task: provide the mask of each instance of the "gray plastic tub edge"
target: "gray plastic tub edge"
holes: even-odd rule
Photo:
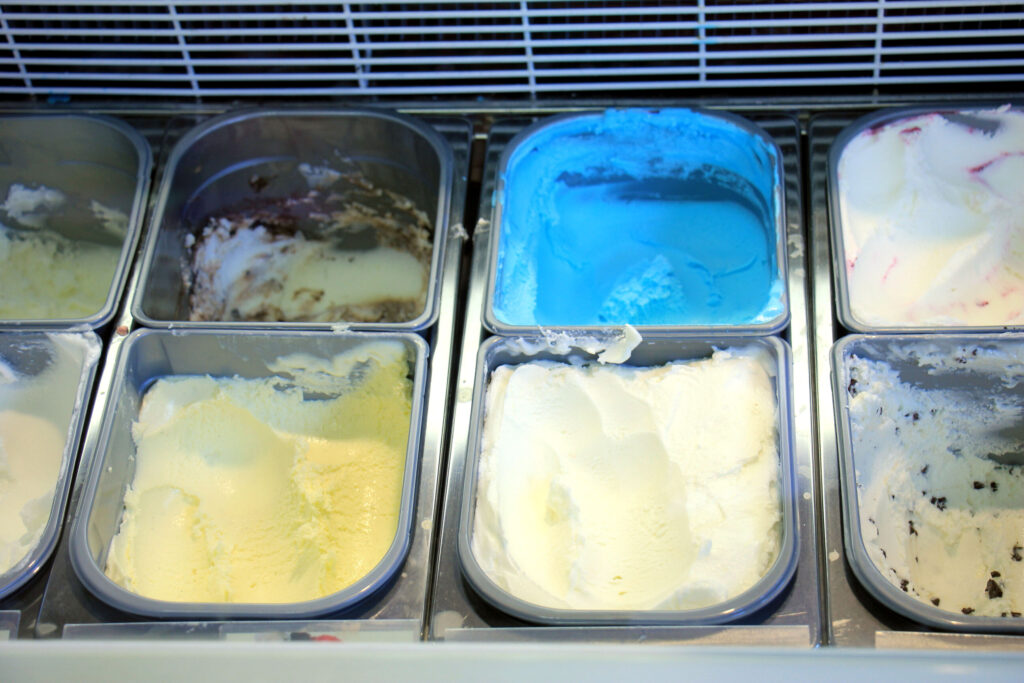
[[[867,334],[888,333],[922,333],[995,332],[1018,331],[1024,329],[1024,325],[1003,326],[999,325],[975,326],[957,325],[887,324],[871,324],[857,318],[852,311],[845,262],[845,248],[842,237],[843,229],[840,208],[838,184],[838,166],[843,150],[862,131],[922,115],[966,113],[991,110],[991,106],[965,103],[961,106],[953,103],[930,107],[898,107],[882,109],[860,117],[855,120],[837,134],[828,152],[826,179],[827,210],[831,245],[833,278],[835,293],[836,315],[840,323],[850,331]],[[1019,109],[1022,103],[1010,101],[1014,109]]]
[[[94,379],[97,371],[100,356],[101,342],[94,332],[89,331],[73,333],[84,339],[92,351],[82,357],[80,377],[76,386],[67,390],[74,391],[74,403],[65,434],[65,444],[57,481],[47,523],[35,547],[21,560],[5,573],[0,575],[0,599],[12,594],[38,573],[54,551],[63,526],[64,517],[76,464]],[[17,332],[0,333],[0,344],[6,346],[10,343],[17,344],[47,339],[43,332]]]
[[[290,332],[255,330],[216,331],[212,330],[141,330],[134,331],[125,341],[116,361],[116,377],[105,404],[102,426],[91,461],[82,463],[81,471],[86,473],[85,487],[72,524],[68,550],[75,573],[90,592],[109,605],[129,613],[159,618],[210,619],[226,618],[289,619],[309,618],[353,608],[389,583],[405,559],[410,544],[420,455],[428,349],[425,341],[416,333],[337,333],[302,331]],[[131,481],[134,449],[130,432],[142,395],[152,379],[165,375],[204,374],[219,376],[265,377],[274,375],[265,365],[280,355],[302,353],[325,357],[368,343],[392,339],[406,345],[413,368],[412,408],[401,504],[395,538],[381,562],[356,583],[333,594],[305,602],[274,604],[234,603],[181,603],[144,598],[123,588],[107,578],[101,566],[122,516],[124,491]]]
[[[120,301],[141,233],[152,171],[152,152],[148,143],[140,133],[123,121],[109,116],[65,113],[42,113],[38,114],[13,114],[0,116],[0,139],[4,122],[23,120],[40,123],[37,138],[19,139],[19,143],[34,145],[50,152],[60,153],[60,149],[49,149],[65,140],[62,136],[73,139],[77,145],[99,146],[100,133],[121,137],[135,157],[127,160],[128,152],[114,160],[102,157],[88,161],[76,159],[56,164],[57,168],[23,180],[60,190],[70,197],[77,197],[83,186],[98,185],[108,189],[114,184],[109,181],[113,173],[131,176],[134,188],[123,196],[131,200],[124,205],[129,222],[105,302],[95,314],[80,318],[58,319],[0,319],[0,329],[97,329],[107,324],[113,317]],[[118,166],[118,161],[133,167],[132,173]],[[106,173],[101,180],[94,173],[99,167]],[[97,147],[96,154],[108,153],[108,149]],[[19,168],[14,174],[25,173],[25,168]],[[96,178],[97,182],[84,182],[89,178]],[[84,129],[76,132],[75,127]]]
[[[189,131],[171,150],[156,196],[142,260],[141,274],[132,309],[133,317],[148,327],[255,329],[339,329],[386,331],[418,331],[431,326],[437,320],[441,272],[447,236],[454,177],[454,156],[448,141],[429,125],[409,116],[383,109],[359,108],[277,108],[271,109],[242,109],[211,118]],[[343,142],[324,143],[322,138],[332,127],[352,120],[372,127],[376,137],[396,146],[400,133],[406,135],[411,145],[426,145],[433,158],[413,160],[401,156],[403,151],[381,147],[367,150],[357,149],[352,155],[361,171],[371,168],[381,175],[391,173],[419,178],[419,197],[409,197],[431,220],[433,232],[432,258],[424,311],[411,321],[370,323],[350,321],[305,322],[190,321],[182,277],[184,234],[201,226],[195,222],[207,219],[208,213],[258,196],[248,182],[252,175],[263,173],[270,183],[279,182],[282,196],[310,188],[299,181],[296,167],[303,162],[316,165],[350,151],[353,144],[365,145],[369,135],[350,136]],[[228,146],[243,153],[230,165],[219,155],[202,148],[212,140],[233,134],[240,137],[243,127],[274,119],[314,122],[323,135],[314,139],[291,130],[287,139],[260,140],[255,152],[248,152],[252,139],[236,139]],[[180,166],[191,155],[199,155],[199,165],[212,164],[217,170],[204,176],[200,185],[181,188],[177,178]],[[409,196],[409,186],[389,186],[378,181],[379,186]],[[203,215],[178,216],[177,210]],[[424,177],[435,176],[430,188]],[[433,173],[425,166],[436,163]]]
[[[964,615],[950,612],[917,600],[888,581],[873,563],[864,544],[857,491],[856,456],[853,452],[847,388],[849,380],[846,361],[854,352],[873,359],[890,360],[885,350],[900,346],[929,344],[943,346],[963,345],[994,346],[1009,342],[1024,346],[1024,335],[988,334],[969,335],[959,334],[935,335],[873,335],[851,334],[833,344],[830,355],[836,426],[838,433],[840,487],[842,496],[843,542],[850,566],[861,585],[877,600],[891,609],[924,625],[951,631],[983,633],[1024,633],[1024,620],[993,617]],[[902,361],[902,368],[918,367],[910,361]],[[993,376],[993,384],[1000,379]]]
[[[786,250],[786,203],[783,195],[785,180],[781,150],[771,136],[754,122],[726,111],[696,108],[674,107],[683,110],[728,122],[762,141],[774,156],[773,174],[775,181],[770,198],[774,209],[775,247],[775,263],[777,270],[777,280],[781,283],[783,312],[771,320],[761,323],[745,325],[672,326],[634,325],[643,336],[669,334],[694,337],[770,335],[779,333],[788,325],[790,318],[788,287],[788,262]],[[483,316],[483,325],[493,333],[506,336],[517,335],[537,335],[543,330],[566,330],[600,331],[608,326],[551,325],[537,326],[512,325],[499,320],[494,313],[494,304],[498,261],[500,253],[503,199],[508,164],[518,148],[539,132],[575,119],[599,117],[603,114],[602,110],[556,114],[542,119],[527,127],[514,136],[505,147],[498,164],[491,228],[491,236]]]
[[[462,572],[477,593],[497,608],[524,621],[558,626],[647,624],[676,625],[713,625],[738,620],[755,612],[768,604],[787,588],[796,570],[799,541],[792,448],[791,379],[791,353],[786,342],[776,337],[752,338],[728,337],[700,339],[647,338],[633,353],[628,365],[653,366],[677,360],[689,360],[707,357],[715,349],[758,347],[768,352],[775,362],[775,384],[778,413],[781,498],[783,509],[782,539],[775,563],[758,583],[743,593],[723,603],[693,610],[635,611],[557,609],[533,604],[509,594],[490,579],[477,562],[471,548],[471,533],[475,511],[476,489],[487,385],[490,373],[499,365],[540,360],[566,361],[570,356],[593,362],[596,356],[575,350],[568,354],[548,351],[527,355],[517,348],[508,348],[520,340],[495,336],[483,342],[478,353],[467,458],[462,482],[448,482],[449,486],[463,486],[458,536],[457,551]],[[542,345],[543,339],[526,339]]]

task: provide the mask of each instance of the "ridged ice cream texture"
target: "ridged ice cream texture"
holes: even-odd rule
[[[931,387],[905,380],[889,362],[853,357],[847,361],[850,381],[844,389],[849,395],[849,415],[863,543],[875,567],[889,582],[919,601],[958,615],[1019,617],[1024,610],[1024,467],[999,462],[1000,457],[1024,451],[1019,426],[1024,418],[1024,405],[1006,392]],[[1013,365],[1019,382],[1024,352],[996,352],[973,349],[967,345],[957,353],[959,373],[980,363],[1002,362],[1002,370],[994,370],[993,387],[1011,379]]]
[[[411,410],[411,384],[405,348],[397,342],[379,342],[355,349],[360,368],[350,389],[333,398],[304,398],[304,388],[319,394],[323,387],[283,383],[282,378],[249,379],[178,375],[157,380],[146,393],[132,434],[137,445],[134,476],[126,494],[123,519],[107,555],[106,574],[118,584],[144,597],[177,602],[290,603],[316,599],[336,592],[360,580],[382,560],[395,539],[402,496]],[[333,363],[333,367],[355,367],[350,363]]]
[[[784,285],[776,252],[781,208],[776,196],[778,152],[770,142],[730,121],[695,111],[671,109],[656,110],[616,110],[555,122],[518,143],[503,171],[500,220],[495,229],[499,242],[494,281],[493,311],[498,320],[509,325],[573,326],[586,325],[711,325],[768,323],[784,313]]]
[[[1024,112],[1005,107],[964,113],[987,122],[994,130],[972,127],[939,113],[916,116],[862,131],[843,149],[838,164],[838,197],[846,275],[852,316],[866,325],[994,326],[1024,323]]]
[[[99,313],[107,299],[121,253],[121,246],[67,238],[59,232],[58,219],[51,219],[51,213],[60,209],[66,202],[66,196],[58,190],[44,187],[29,188],[16,183],[10,186],[7,197],[0,208],[24,229],[17,230],[0,223],[0,319],[40,320],[84,318]],[[123,239],[127,231],[128,219],[124,213],[93,201],[91,207],[97,222],[97,238]]]
[[[553,608],[604,610],[659,610],[696,608],[719,604],[754,586],[770,570],[780,551],[782,522],[776,398],[771,377],[759,356],[716,352],[712,358],[648,368],[606,365],[574,365],[543,361],[495,368],[488,386],[471,543],[473,555],[486,574],[502,589],[527,602]]]

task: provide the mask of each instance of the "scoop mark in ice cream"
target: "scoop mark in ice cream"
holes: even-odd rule
[[[633,610],[689,609],[718,604],[754,586],[773,566],[780,550],[782,517],[776,399],[770,378],[757,354],[717,352],[709,359],[650,368],[593,364],[575,365],[542,361],[499,367],[492,374],[488,385],[471,543],[472,553],[487,576],[503,590],[527,602],[562,609]]]
[[[857,471],[858,502],[864,545],[873,564],[897,589],[941,609],[982,616],[1019,613],[1024,600],[1024,576],[1015,563],[1023,561],[1019,530],[1024,523],[1024,467],[993,462],[989,454],[1024,451],[1024,445],[1000,435],[1024,418],[1024,406],[1011,395],[981,396],[966,390],[927,389],[902,380],[890,364],[853,355],[844,361],[847,371],[858,378],[858,390],[849,400],[852,451]],[[959,361],[988,362],[973,350],[961,349],[942,359],[949,373],[971,372]],[[1008,368],[1015,357],[1011,353],[991,352]],[[1006,381],[1015,381],[1009,372],[993,370]],[[899,432],[893,427],[897,423],[913,425]]]
[[[497,319],[509,325],[573,326],[602,325],[703,325],[768,323],[784,312],[784,288],[777,256],[777,219],[781,209],[775,198],[777,152],[765,140],[729,121],[696,112],[669,109],[659,111],[617,110],[556,122],[524,139],[511,153],[502,179],[494,283],[493,311]]]
[[[132,435],[137,447],[133,480],[126,493],[123,517],[107,556],[106,575],[131,592],[154,599],[178,602],[285,603],[306,601],[330,595],[362,579],[383,559],[395,538],[402,496],[412,395],[405,347],[395,341],[367,343],[328,361],[302,356],[286,357],[270,368],[287,375],[253,379],[176,376],[160,378],[146,391]]]
[[[188,234],[185,239],[187,265],[183,270],[190,306],[189,319],[199,321],[401,322],[415,319],[425,308],[432,258],[431,225],[426,215],[404,196],[376,188],[363,179],[356,181],[362,200],[354,200],[350,194],[312,190],[303,196],[264,200],[211,218],[198,235]]]
[[[864,325],[922,326],[962,325],[995,326],[1024,323],[1024,192],[1024,112],[1007,107],[973,112],[935,112],[875,127],[852,138],[842,150],[838,165],[839,234],[844,250],[846,281],[852,316]],[[984,120],[985,126],[971,126],[968,122]]]

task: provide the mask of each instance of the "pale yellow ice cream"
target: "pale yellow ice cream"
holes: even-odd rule
[[[50,232],[17,232],[0,224],[0,319],[62,319],[88,317],[100,311],[107,299],[120,254],[120,247],[70,240]]]
[[[0,319],[17,320],[75,319],[92,316],[102,309],[108,297],[121,253],[121,243],[127,234],[128,218],[125,213],[92,200],[89,207],[96,221],[90,225],[91,236],[106,243],[73,239],[59,231],[63,218],[53,216],[68,204],[68,198],[61,191],[43,186],[33,188],[14,183],[8,189],[6,198],[0,205],[0,215],[12,221],[12,228],[0,222]]]
[[[306,601],[334,593],[361,579],[382,560],[396,536],[410,422],[412,389],[405,347],[393,341],[365,345],[315,368],[316,359],[292,357],[292,366],[307,365],[306,380],[291,368],[298,379],[215,379],[204,375],[160,378],[146,393],[133,433],[137,446],[135,475],[126,495],[122,524],[111,545],[105,573],[112,579],[137,595],[168,601],[270,603]],[[324,398],[311,379],[353,377],[340,396]]]

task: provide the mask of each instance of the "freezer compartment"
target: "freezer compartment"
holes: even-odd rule
[[[818,551],[815,534],[816,482],[812,450],[811,375],[807,312],[805,256],[802,223],[799,130],[795,121],[787,116],[750,116],[778,142],[783,154],[788,284],[792,318],[783,335],[792,347],[793,424],[792,437],[799,552],[796,573],[782,593],[765,608],[725,625],[536,626],[497,608],[479,594],[463,574],[457,550],[464,478],[470,450],[469,439],[478,351],[487,334],[484,325],[484,311],[493,227],[490,223],[499,160],[509,140],[537,119],[513,118],[496,121],[490,129],[481,186],[479,220],[475,231],[459,372],[452,390],[455,395],[444,504],[440,512],[440,539],[430,618],[430,638],[448,640],[523,641],[682,642],[697,644],[752,644],[806,647],[820,642],[819,619],[822,607],[819,602]]]
[[[647,339],[633,350],[627,366],[601,366],[593,353],[550,348],[543,338],[491,338],[482,345],[479,355],[458,535],[460,567],[475,591],[494,606],[525,621],[555,625],[714,624],[738,620],[767,606],[784,590],[795,572],[798,554],[798,528],[792,466],[789,347],[778,338],[697,340]],[[561,395],[582,397],[586,386],[594,391],[584,403],[550,406],[547,397],[533,396],[557,414],[581,411],[601,426],[564,423],[560,430],[540,414],[517,416],[507,407],[512,391],[492,393],[494,372],[504,367],[503,373],[527,372],[534,380],[567,382]],[[743,405],[751,413],[736,423],[736,430],[750,429],[749,438],[707,443],[708,433],[681,428],[690,410],[678,407],[700,372],[732,377],[728,405],[713,402],[697,410],[709,419]],[[563,537],[565,557],[554,557],[563,551],[536,537],[539,548],[528,552],[522,535],[533,520],[537,534],[563,527],[584,546]],[[639,404],[645,389],[669,401],[662,389],[678,377],[675,411],[652,401],[646,414]],[[505,438],[520,438],[523,445],[547,443],[546,455],[510,451]],[[488,421],[523,420],[520,430],[485,429]],[[673,580],[654,570],[660,559],[675,567]],[[752,527],[762,530],[746,544],[735,542]],[[608,413],[616,404],[639,422]],[[651,608],[610,606],[645,603]],[[595,491],[607,494],[603,502],[592,497]],[[643,450],[626,453],[628,442]],[[654,438],[665,445],[664,452],[654,447]],[[609,519],[608,511],[618,509],[623,513]],[[567,593],[555,593],[564,579]],[[623,522],[636,525],[632,531],[623,530]],[[760,442],[769,432],[775,443]],[[721,517],[708,511],[720,505]],[[694,481],[694,470],[707,475]]]
[[[340,325],[369,330],[421,330],[436,321],[454,175],[452,150],[445,138],[420,120],[382,110],[359,109],[295,110],[234,111],[205,121],[186,134],[171,151],[155,203],[133,314],[145,326],[208,327],[323,328]],[[407,273],[425,266],[421,283]],[[204,228],[215,236],[204,241]]]
[[[119,355],[115,378],[103,416],[103,425],[92,461],[84,464],[87,479],[72,530],[69,553],[77,576],[94,595],[119,610],[152,617],[201,619],[239,617],[287,619],[308,617],[356,608],[392,582],[409,549],[419,467],[426,378],[426,343],[413,334],[329,334],[310,332],[286,333],[250,331],[233,332],[141,330],[129,337]],[[138,422],[142,397],[157,379],[186,375],[252,379],[275,378],[273,391],[300,392],[302,409],[321,411],[325,401],[359,391],[361,382],[372,382],[377,349],[381,344],[402,349],[411,382],[411,416],[401,480],[401,496],[395,534],[382,558],[349,586],[323,597],[295,602],[182,602],[144,597],[112,581],[107,574],[111,542],[124,520],[126,495],[136,470]],[[201,460],[215,467],[210,471],[232,507],[254,505],[253,514],[257,516],[261,498],[279,486],[273,481],[254,477],[264,470],[263,452],[239,451],[240,463],[231,457],[230,443],[225,450],[210,450],[201,441],[193,445]],[[338,423],[308,425],[311,466],[309,505],[330,505],[332,491],[318,489],[334,469],[332,459],[316,460],[319,430],[349,430],[341,414]],[[375,477],[356,461],[348,465],[356,475],[347,483],[357,492]],[[242,490],[250,463],[257,467],[248,480],[256,489]],[[158,439],[165,423],[157,421],[153,435]],[[350,549],[335,548],[340,563]],[[349,470],[340,462],[342,481]],[[210,549],[215,555],[224,549],[214,544]],[[342,411],[361,407],[343,405]],[[146,519],[143,506],[138,519]],[[296,571],[304,565],[295,559]],[[176,509],[170,499],[166,509]],[[342,431],[339,438],[352,440]]]
[[[4,473],[4,490],[2,495],[3,555],[0,560],[0,599],[11,596],[41,571],[53,552],[62,530],[67,499],[78,458],[79,447],[101,349],[100,340],[92,333],[0,332],[0,452]]]
[[[841,324],[850,330],[867,333],[958,332],[999,332],[1022,327],[1021,298],[1024,233],[1020,226],[1024,216],[1013,159],[1024,153],[1024,114],[1019,107],[985,105],[976,102],[881,109],[860,117],[838,132],[827,156],[827,191],[835,287],[836,314]]]
[[[855,573],[845,543],[840,449],[832,374],[830,370],[832,345],[852,332],[837,317],[835,258],[833,254],[834,238],[830,233],[829,176],[829,152],[839,134],[858,118],[869,115],[884,116],[887,110],[882,109],[871,115],[872,107],[860,106],[850,110],[815,115],[808,124],[810,210],[809,263],[813,293],[815,384],[822,502],[824,581],[827,611],[825,618],[828,642],[839,647],[915,648],[920,649],[969,649],[999,651],[1024,649],[1024,642],[1018,636],[989,633],[966,633],[937,628],[912,619],[877,599],[861,582]],[[980,100],[972,104],[979,107],[998,107],[1004,102]],[[920,105],[932,111],[946,108],[946,103],[938,100],[934,106]]]
[[[785,328],[790,316],[787,288],[786,223],[781,152],[773,138],[755,123],[727,112],[676,108],[636,109],[572,112],[542,119],[517,134],[503,150],[497,171],[490,260],[484,318],[487,328],[501,334],[535,334],[539,328],[596,328],[630,323],[645,333],[705,336],[727,334],[773,334]]]
[[[119,120],[102,116],[63,114],[13,114],[0,117],[0,225],[0,270],[4,296],[0,306],[0,328],[100,328],[112,319],[119,303],[135,251],[146,206],[152,164],[150,146],[136,130]]]
[[[1024,367],[1024,340],[992,335],[946,335],[900,336],[850,335],[837,342],[832,350],[832,372],[839,441],[843,501],[844,543],[852,569],[863,586],[884,605],[924,625],[957,631],[1016,633],[1024,631],[1019,584],[1024,540],[1021,532],[1024,450],[1024,391],[1018,386]]]

